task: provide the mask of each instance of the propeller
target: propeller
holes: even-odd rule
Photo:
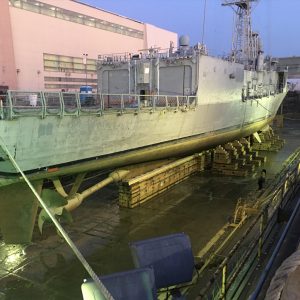
[[[72,223],[73,219],[70,213],[63,207],[69,202],[64,197],[60,195],[57,191],[49,189],[43,189],[41,196],[47,206],[54,216],[58,216],[59,221],[64,221],[68,223]],[[38,221],[38,226],[41,233],[42,235],[43,227],[45,222],[50,222],[51,220],[47,213],[44,209],[42,209],[39,214]]]

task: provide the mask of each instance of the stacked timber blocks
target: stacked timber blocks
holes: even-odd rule
[[[257,151],[253,151],[249,141],[243,137],[240,141],[236,140],[234,142],[225,144],[226,145],[216,147],[214,151],[213,172],[226,175],[235,176],[247,176],[253,174],[262,163],[266,162],[266,156],[259,156]]]
[[[259,152],[257,151],[253,151],[253,148],[252,148],[249,140],[245,138],[241,138],[239,142],[243,145],[246,152],[247,161],[252,164],[257,168],[259,168],[262,164],[266,162],[267,160],[266,156],[259,156]]]
[[[214,153],[213,172],[226,175],[237,176],[245,176],[249,175],[247,170],[243,170],[239,167],[244,164],[245,164],[245,160],[239,158],[238,150],[234,147],[233,147],[232,143],[227,143],[224,147],[220,146],[216,147]]]
[[[278,135],[275,135],[272,129],[271,128],[267,131],[264,131],[258,134],[261,140],[261,143],[255,140],[255,141],[252,146],[252,149],[255,150],[267,151],[276,152],[280,150],[281,150],[284,145],[285,142],[284,139],[280,139]]]
[[[204,169],[206,170],[210,170],[212,168],[213,160],[213,156],[214,154],[212,150],[208,150],[203,152],[202,153],[204,157]]]
[[[176,161],[136,177],[124,180],[119,185],[119,205],[128,208],[133,208],[141,204],[159,194],[170,188],[176,184],[184,180],[193,174],[203,170],[206,162],[206,155],[200,153]]]

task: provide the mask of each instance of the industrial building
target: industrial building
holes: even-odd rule
[[[88,84],[95,89],[97,85],[96,64],[98,55],[109,55],[113,53],[130,53],[135,54],[142,49],[153,47],[167,48],[172,40],[175,46],[177,42],[177,34],[157,27],[100,9],[72,0],[1,0],[0,5],[1,16],[0,21],[0,91],[3,92],[8,89],[28,90],[71,91],[78,91],[80,86]]]

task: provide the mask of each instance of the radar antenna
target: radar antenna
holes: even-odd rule
[[[252,31],[251,20],[251,10],[253,2],[257,2],[260,0],[223,0],[222,6],[230,6],[234,10],[235,14],[235,27],[233,35],[232,46],[232,57],[233,61],[239,62],[245,64],[246,66],[253,65],[258,53],[262,51],[259,37],[257,33]]]

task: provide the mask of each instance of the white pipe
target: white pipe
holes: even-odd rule
[[[113,182],[117,182],[124,178],[129,172],[128,170],[119,170],[109,174],[108,178],[107,178],[87,189],[81,193],[76,193],[72,198],[68,199],[67,198],[68,202],[64,207],[67,211],[71,211],[80,206],[84,199],[85,199],[89,196],[102,188],[107,185]]]

